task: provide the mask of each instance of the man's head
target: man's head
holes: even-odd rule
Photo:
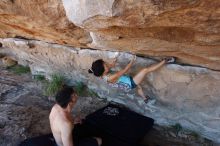
[[[61,107],[65,109],[68,105],[68,104],[73,105],[75,104],[77,100],[77,96],[74,90],[72,89],[74,88],[68,87],[63,87],[56,95],[56,100],[57,104],[61,106]]]
[[[88,70],[89,73],[93,73],[94,75],[100,77],[98,76],[102,76],[105,70],[105,62],[101,59],[97,60],[92,63],[92,65],[91,69]]]

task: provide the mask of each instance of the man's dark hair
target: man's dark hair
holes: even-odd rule
[[[92,63],[92,65],[91,69],[88,70],[89,73],[93,73],[94,75],[100,77],[98,76],[102,76],[102,74],[103,74],[105,70],[104,65],[104,61],[101,59],[97,60],[96,61]]]
[[[73,88],[69,87],[64,87],[59,91],[57,92],[56,96],[56,100],[57,104],[61,106],[62,108],[66,108],[68,104],[71,100],[72,96],[73,93],[74,95],[75,91],[74,92]]]

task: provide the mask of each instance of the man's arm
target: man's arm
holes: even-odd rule
[[[73,142],[72,133],[73,126],[72,123],[63,123],[62,129],[61,132],[61,137],[63,145],[64,146],[74,146]]]

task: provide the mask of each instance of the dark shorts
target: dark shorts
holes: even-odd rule
[[[74,142],[74,146],[98,146],[98,144],[95,138],[85,138],[83,139],[82,139],[76,142],[75,140]],[[58,146],[56,143],[54,146]]]
[[[73,133],[73,137],[74,145],[77,146],[98,146],[98,142],[97,141],[94,137],[100,137],[100,134],[95,133],[92,131],[97,131],[96,128],[90,127],[85,124],[78,124],[74,125]]]
[[[78,142],[73,145],[77,146],[98,146],[97,140],[94,138],[86,138],[82,139]]]
[[[136,88],[137,85],[135,83],[132,77],[130,75],[131,84],[131,88],[133,88],[131,89]]]

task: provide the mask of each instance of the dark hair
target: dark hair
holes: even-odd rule
[[[72,95],[73,94],[75,93],[74,89],[70,87],[64,87],[59,91],[58,91],[55,98],[56,98],[56,100],[57,104],[61,106],[62,108],[66,108],[69,102],[71,101]]]
[[[105,70],[104,65],[104,61],[101,59],[99,59],[95,61],[92,63],[92,65],[91,69],[88,70],[89,73],[93,73],[94,75],[99,77],[100,76],[104,73]]]

